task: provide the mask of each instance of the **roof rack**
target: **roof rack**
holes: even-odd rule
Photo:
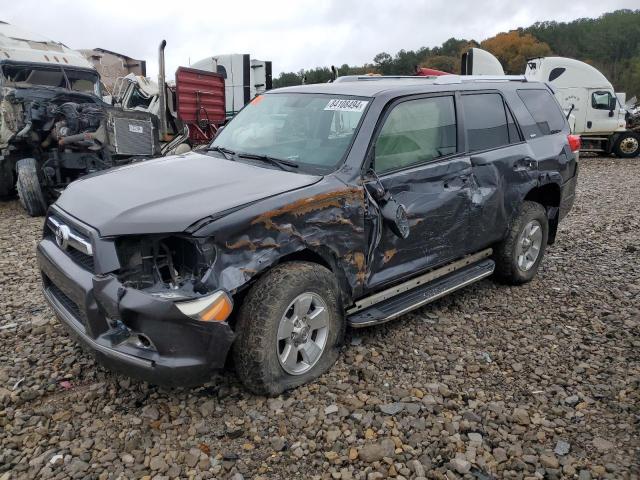
[[[462,75],[448,74],[437,76],[413,76],[391,75],[387,76],[367,75],[355,75],[339,77],[334,82],[378,81],[391,79],[396,80],[429,81],[429,83],[438,85],[449,84],[455,84],[477,82],[507,82],[511,81],[522,82],[527,82],[525,75]]]

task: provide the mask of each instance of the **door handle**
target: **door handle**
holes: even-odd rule
[[[531,170],[537,170],[537,162],[530,157],[525,157],[515,161],[513,167],[514,171]]]

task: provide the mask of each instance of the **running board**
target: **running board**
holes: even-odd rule
[[[457,269],[452,272],[428,282],[370,306],[358,310],[352,309],[348,313],[347,321],[352,328],[359,328],[384,323],[394,319],[408,312],[491,275],[495,267],[494,261],[490,259],[484,259],[472,265]]]

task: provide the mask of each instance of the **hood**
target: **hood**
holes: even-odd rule
[[[181,232],[200,219],[259,200],[316,183],[321,177],[266,168],[236,161],[229,161],[209,155],[192,152],[187,154],[156,159],[129,165],[85,177],[69,185],[56,202],[57,206],[83,222],[97,229],[101,236],[111,236],[133,234]]]

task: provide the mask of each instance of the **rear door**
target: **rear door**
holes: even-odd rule
[[[461,108],[463,112],[468,154],[470,155],[472,170],[469,235],[467,241],[469,248],[475,251],[489,246],[504,237],[510,221],[519,205],[518,198],[522,196],[522,191],[526,192],[535,181],[537,173],[537,163],[526,144],[510,110],[501,93],[497,91],[472,91],[463,93],[461,97]]]
[[[466,250],[466,237],[468,225],[469,199],[468,183],[471,171],[469,157],[461,154],[454,95],[447,94],[400,100],[390,109],[376,138],[374,168],[385,189],[390,192],[397,201],[406,207],[411,229],[407,239],[398,238],[384,223],[375,245],[371,246],[373,253],[370,276],[367,285],[369,289],[413,275],[422,270],[445,263],[464,254]]]

